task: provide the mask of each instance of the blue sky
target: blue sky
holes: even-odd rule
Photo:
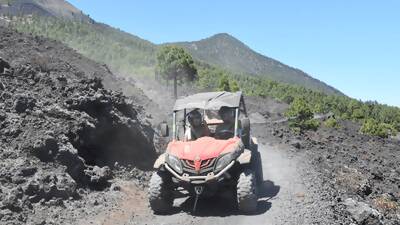
[[[373,100],[392,105],[400,106],[400,1],[394,0],[379,1],[371,0],[345,0],[325,1],[315,0],[291,1],[287,0],[275,1],[254,1],[211,0],[191,1],[185,0],[149,1],[121,0],[117,1],[95,0],[68,0],[97,21],[106,23],[155,43],[199,40],[217,33],[225,32],[234,36],[256,51],[299,69],[337,88],[349,96],[363,100]]]

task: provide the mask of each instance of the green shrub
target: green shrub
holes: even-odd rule
[[[291,104],[287,112],[286,111],[286,116],[289,117],[289,126],[298,131],[307,130],[316,130],[320,125],[319,121],[313,119],[313,114],[310,107],[309,106],[303,98],[296,98]]]
[[[232,80],[230,83],[230,86],[231,92],[236,92],[240,90],[240,88],[236,80]]]
[[[361,133],[374,136],[378,136],[384,138],[386,138],[390,136],[391,135],[396,135],[397,133],[395,127],[389,124],[384,123],[380,123],[377,121],[373,119],[367,119],[363,124],[360,130]]]
[[[313,113],[311,110],[311,109],[307,103],[304,98],[296,98],[290,105],[290,106],[286,114],[289,118],[295,117],[300,120],[308,120],[313,118]]]
[[[226,76],[222,76],[219,81],[218,90],[221,91],[225,91],[229,92],[231,91],[228,77]]]
[[[315,130],[313,131],[317,130],[320,125],[320,122],[319,121],[314,119],[312,119],[304,121],[303,125],[302,123],[302,128],[306,130]]]
[[[332,118],[327,119],[324,123],[325,126],[331,128],[338,128],[340,127],[336,119],[331,117]]]

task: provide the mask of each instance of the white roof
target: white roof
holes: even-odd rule
[[[191,109],[196,108],[210,110],[217,110],[224,106],[229,107],[239,107],[242,99],[242,92],[236,92],[234,93],[222,91],[223,92],[210,92],[200,93],[185,97],[179,98],[175,103],[173,110],[177,111],[185,109]]]

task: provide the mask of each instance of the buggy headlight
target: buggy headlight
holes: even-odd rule
[[[177,172],[180,174],[183,172],[182,169],[182,165],[180,160],[175,156],[168,154],[167,155],[166,160],[167,164],[171,167]]]
[[[229,163],[231,163],[234,158],[235,153],[233,151],[232,153],[228,153],[224,155],[219,158],[214,169],[214,171],[219,171],[226,167]]]

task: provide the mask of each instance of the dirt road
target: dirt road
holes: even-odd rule
[[[111,224],[108,222],[115,221],[112,224],[158,224],[162,225],[177,224],[194,224],[198,225],[205,224],[225,225],[240,224],[316,224],[328,224],[323,222],[324,207],[322,206],[318,196],[306,185],[310,178],[307,174],[309,170],[302,155],[292,153],[291,145],[279,144],[274,144],[270,142],[264,137],[260,137],[260,151],[262,155],[264,176],[264,182],[260,189],[260,195],[258,207],[258,211],[252,215],[245,215],[241,214],[235,209],[231,199],[227,196],[199,201],[198,210],[194,216],[191,212],[193,201],[189,198],[184,198],[176,199],[174,205],[174,209],[169,215],[154,215],[148,207],[146,195],[145,191],[137,189],[134,184],[124,183],[122,186],[122,191],[125,195],[118,204],[117,213],[113,212],[101,215],[101,219],[97,218],[97,222],[92,224]]]
[[[177,198],[174,203],[174,209],[169,215],[156,215],[149,209],[146,191],[136,187],[133,183],[125,182],[121,184],[122,197],[112,212],[103,213],[95,218],[93,224],[160,224],[164,225],[173,224],[194,224],[198,225],[205,224],[224,224],[228,225],[239,224],[272,224],[276,225],[285,224],[330,224],[332,216],[329,209],[329,204],[321,200],[320,196],[322,184],[314,170],[309,164],[305,152],[296,152],[293,146],[275,141],[268,123],[280,118],[279,113],[284,111],[285,106],[278,104],[274,101],[262,99],[264,104],[260,106],[259,99],[251,99],[247,101],[251,115],[261,115],[268,111],[269,119],[260,121],[252,116],[252,134],[258,138],[260,152],[262,156],[264,178],[264,182],[260,189],[258,211],[251,215],[244,215],[237,211],[230,195],[226,196],[204,200],[200,200],[196,214],[192,214],[193,198]],[[160,107],[169,108],[166,104],[146,87],[146,83],[136,81],[135,84]]]

